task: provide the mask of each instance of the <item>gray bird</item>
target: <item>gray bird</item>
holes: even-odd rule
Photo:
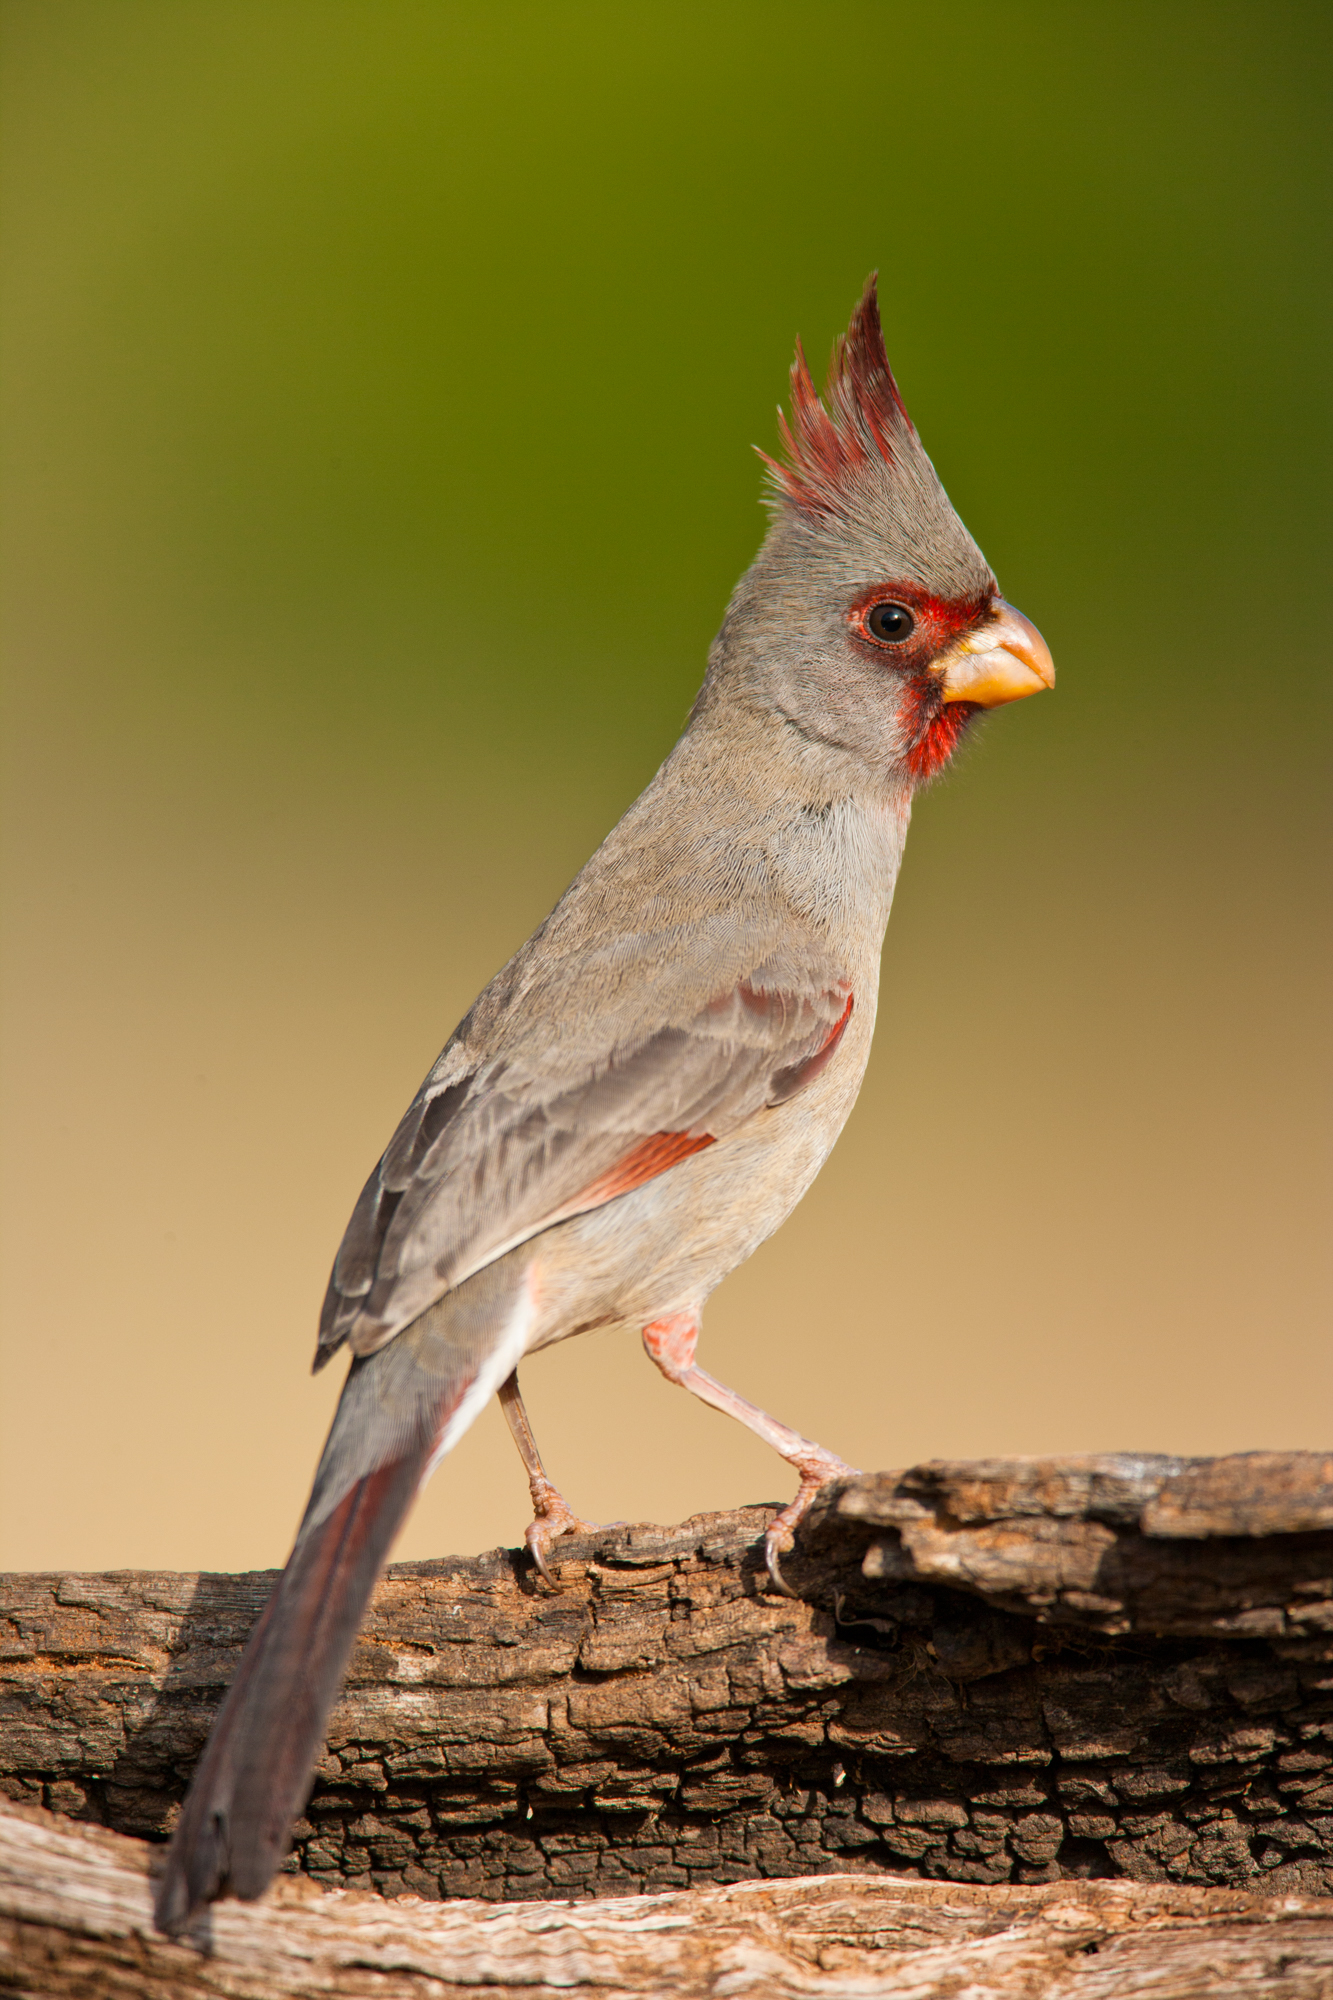
[[[769,1526],[765,1558],[780,1589],[779,1558],[820,1485],[852,1468],[714,1379],[694,1360],[702,1307],[715,1286],[781,1224],[810,1185],[850,1114],[867,1063],[875,1017],[881,946],[916,788],[944,767],[974,714],[1053,685],[1052,657],[1036,628],[1010,605],[950,503],[906,413],[885,355],[873,277],[835,351],[822,404],[798,346],[780,460],[767,459],[772,525],[729,605],[686,729],[658,772],[541,925],[476,1000],[422,1085],[361,1194],[332,1268],[315,1367],[346,1345],[353,1359],[292,1553],[250,1640],[195,1774],[158,1888],[157,1923],[175,1933],[211,1898],[261,1895],[283,1857],[367,1601],[394,1537],[429,1473],[498,1391],[528,1472],[536,1516],[526,1540],[543,1576],[552,1539],[580,1524],[544,1474],[515,1373],[526,1354],[593,1327],[633,1326],[664,1375],[764,1437],[799,1474],[799,1493]]]

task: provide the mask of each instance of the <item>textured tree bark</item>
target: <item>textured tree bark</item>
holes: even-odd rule
[[[1333,1454],[1254,1454],[1209,1462],[1127,1457],[934,1465],[852,1480],[823,1494],[788,1568],[799,1602],[766,1594],[758,1543],[768,1508],[698,1519],[677,1528],[621,1527],[557,1546],[561,1592],[549,1593],[517,1552],[393,1567],[379,1588],[332,1726],[293,1862],[325,1887],[512,1900],[675,1891],[767,1878],[897,1873],[981,1885],[1124,1879],[1320,1897],[1333,1891]],[[127,1574],[0,1579],[0,1793],[127,1832],[162,1838],[271,1577]]]
[[[27,1808],[0,1809],[0,1988],[55,2000],[314,2000],[341,1994],[364,2000],[415,2000],[484,1991],[496,2000],[601,2000],[755,1994],[770,2000],[867,2000],[867,1996],[964,1994],[975,2000],[1257,2000],[1325,2000],[1333,1986],[1333,1904],[1311,1898],[1169,1885],[1088,1882],[984,1887],[848,1874],[592,1901],[447,1904],[315,1890],[307,1883],[283,1880],[259,1905],[219,1904],[182,1943],[170,1943],[152,1930],[148,1845]]]

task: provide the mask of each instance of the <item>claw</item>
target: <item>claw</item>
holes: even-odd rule
[[[774,1592],[796,1600],[798,1594],[785,1580],[781,1573],[778,1559],[780,1546],[787,1550],[793,1545],[791,1536],[782,1543],[770,1530],[765,1537],[765,1565]]]
[[[564,1535],[593,1530],[602,1525],[586,1521],[573,1512],[555,1487],[544,1479],[535,1478],[530,1482],[536,1516],[525,1532],[525,1543],[537,1570],[552,1591],[563,1588],[552,1574],[547,1558],[551,1544]]]
[[[795,1499],[775,1516],[765,1534],[765,1567],[774,1591],[792,1599],[799,1595],[782,1577],[778,1556],[794,1548],[795,1530],[808,1512],[818,1492],[835,1479],[856,1476],[857,1469],[821,1447],[815,1447],[792,1462],[801,1474],[801,1483]]]

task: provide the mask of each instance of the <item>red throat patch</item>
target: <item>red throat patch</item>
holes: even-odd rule
[[[969,722],[978,711],[976,704],[956,702],[947,704],[927,725],[907,755],[906,761],[916,783],[925,783],[937,775],[948,764]]]

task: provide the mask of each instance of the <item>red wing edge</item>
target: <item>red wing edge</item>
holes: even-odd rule
[[[815,1080],[828,1064],[836,1052],[851,1017],[855,996],[849,993],[842,1013],[819,1048],[809,1057],[776,1072],[768,1102],[771,1107],[785,1101]]]
[[[545,1226],[591,1210],[633,1190],[715,1142],[715,1135],[664,1131],[653,1134],[638,1143],[614,1165],[552,1214]],[[816,1052],[775,1073],[768,1103],[772,1107],[790,1098],[817,1078],[836,1052],[852,1013],[855,996],[849,994],[843,1011]]]
[[[664,1172],[670,1167],[715,1143],[713,1134],[693,1135],[681,1132],[658,1132],[639,1142],[611,1168],[592,1182],[552,1215],[550,1221],[555,1222],[599,1206],[640,1186]]]

